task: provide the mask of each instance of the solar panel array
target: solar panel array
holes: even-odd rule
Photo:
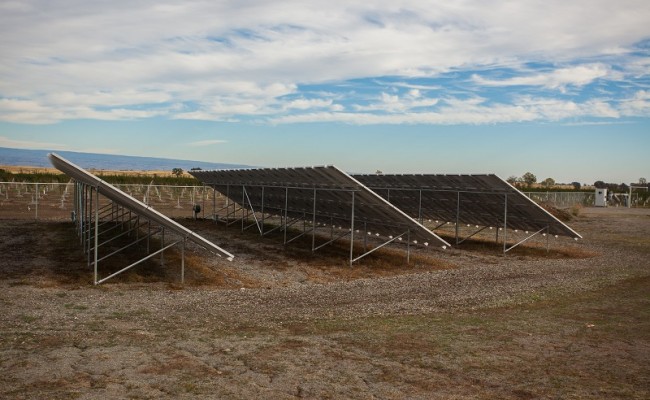
[[[333,166],[321,166],[319,167],[251,169],[207,171],[190,171],[190,173],[205,184],[215,187],[232,201],[251,208],[256,212],[269,213],[307,220],[313,220],[319,224],[326,225],[333,224],[349,229],[353,228],[375,232],[384,236],[398,235],[408,231],[412,238],[418,238],[424,242],[438,242],[446,247],[450,245],[427,228],[341,170]]]
[[[307,231],[307,225],[311,225],[312,251],[336,239],[316,247],[314,236],[318,227],[339,228],[344,232],[336,237],[350,236],[350,263],[368,255],[364,239],[364,254],[354,259],[352,250],[356,231],[388,238],[375,250],[397,239],[408,238],[408,242],[438,243],[444,248],[451,245],[432,231],[446,223],[454,223],[456,227],[456,243],[459,244],[459,225],[464,224],[486,227],[496,227],[540,233],[577,238],[581,236],[515,188],[495,175],[420,175],[410,174],[388,175],[350,175],[333,166],[320,167],[245,169],[190,172],[193,176],[226,196],[226,221],[241,220],[243,231],[250,210],[263,236],[266,215],[280,217],[280,226],[269,230],[284,229],[287,244],[287,228],[297,221],[303,221],[303,236]],[[134,198],[52,152],[48,157],[53,165],[82,184],[89,186],[113,202],[153,222],[222,256],[232,259],[233,255]],[[507,249],[504,235],[504,253],[515,247],[522,241]],[[428,228],[425,222],[435,221],[436,227]],[[240,207],[242,218],[238,217],[236,205]],[[256,217],[261,214],[261,225]]]
[[[199,235],[176,222],[110,184],[104,181],[67,160],[54,153],[50,153],[48,157],[50,161],[56,168],[77,181],[98,189],[101,195],[139,215],[140,215],[177,234],[188,239],[220,256],[225,256],[231,261],[234,256],[230,253]]]
[[[415,218],[476,225],[494,227],[503,226],[505,221],[508,228],[526,231],[537,231],[547,228],[549,234],[580,238],[579,234],[545,210],[518,190],[494,174],[477,175],[405,174],[393,175],[353,175],[353,177],[409,215]]]

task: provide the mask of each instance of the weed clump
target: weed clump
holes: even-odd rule
[[[561,209],[554,206],[549,203],[542,203],[539,205],[552,215],[558,219],[563,222],[568,222],[572,220],[575,215],[576,217],[578,212],[574,213],[575,206],[570,209],[572,210]]]

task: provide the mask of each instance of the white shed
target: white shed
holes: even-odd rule
[[[597,188],[596,190],[595,188],[595,206],[598,207],[607,207],[607,189],[601,189]]]

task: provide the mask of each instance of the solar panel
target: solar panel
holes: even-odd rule
[[[190,230],[136,199],[78,166],[58,155],[54,153],[49,153],[48,157],[51,163],[58,169],[78,182],[88,185],[97,189],[101,195],[139,215],[140,215],[181,236],[188,239],[219,256],[225,256],[229,261],[235,257],[232,254]]]
[[[408,230],[410,238],[424,242],[437,242],[444,246],[450,246],[447,242],[353,178],[334,166],[320,166],[318,167],[252,169],[205,171],[190,171],[190,173],[205,184],[216,187],[233,202],[243,205],[256,211],[286,215],[287,217],[311,220],[320,225],[334,224],[348,229],[363,230],[391,238]]]
[[[501,178],[492,174],[476,175],[396,174],[394,175],[353,175],[353,177],[414,218],[434,220],[484,226],[497,227],[506,225],[511,229],[526,231],[538,231],[546,229],[548,234],[580,238],[579,234],[569,227]]]

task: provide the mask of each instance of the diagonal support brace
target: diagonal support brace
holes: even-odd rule
[[[548,227],[545,227],[532,234],[520,241],[508,248],[504,249],[504,254],[511,250],[535,236],[548,229]]]
[[[409,231],[408,231],[394,237],[372,249],[357,257],[351,260],[352,263],[357,261],[366,256],[393,242],[393,241],[397,240],[410,233]]]

